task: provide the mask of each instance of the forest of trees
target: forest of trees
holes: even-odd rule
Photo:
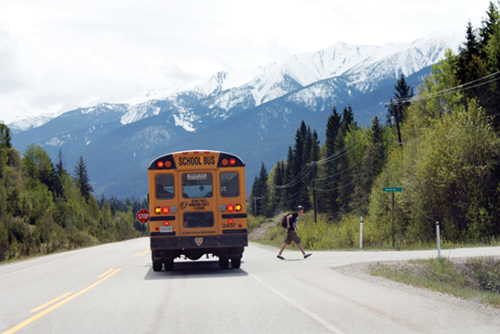
[[[430,75],[426,77],[414,93],[402,74],[396,83],[394,96],[388,96],[388,110],[385,124],[379,119],[385,115],[374,116],[370,127],[360,126],[356,123],[353,110],[348,105],[339,113],[335,105],[326,123],[325,142],[319,144],[317,133],[302,122],[297,130],[293,146],[289,146],[286,160],[278,160],[269,173],[263,164],[254,181],[249,199],[249,212],[270,217],[284,211],[292,211],[299,204],[310,210],[315,207],[317,213],[333,223],[339,223],[349,217],[358,220],[362,214],[378,234],[366,237],[387,240],[392,238],[392,196],[383,191],[383,187],[402,187],[403,191],[395,194],[395,222],[397,238],[402,243],[425,243],[435,238],[435,222],[440,221],[442,238],[449,241],[486,241],[500,234],[500,24],[499,6],[490,3],[481,27],[475,28],[469,23],[466,28],[465,40],[455,55],[448,49],[444,59],[433,67]],[[399,144],[397,126],[391,126],[391,116],[395,116],[396,109],[401,139]]]
[[[39,146],[29,145],[21,157],[19,152],[11,146],[11,131],[5,124],[0,124],[0,261],[86,246],[115,241],[146,235],[146,226],[137,222],[134,213],[143,207],[147,207],[145,200],[132,200],[120,201],[115,198],[107,199],[103,196],[99,201],[92,195],[93,191],[83,156],[77,162],[72,175],[65,169],[62,152],[59,152],[59,160],[55,166],[46,151]]]

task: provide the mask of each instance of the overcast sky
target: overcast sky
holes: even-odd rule
[[[391,42],[410,42],[435,32],[458,31],[464,33],[469,20],[477,29],[486,15],[490,0],[340,0],[134,0],[0,0],[0,120],[9,123],[16,118],[70,110],[82,106],[88,106],[97,102],[121,102],[138,93],[156,89],[179,90],[200,82],[219,71],[284,61],[295,53],[320,51],[338,42],[357,44],[380,45]]]

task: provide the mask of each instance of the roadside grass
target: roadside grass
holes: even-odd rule
[[[492,257],[483,257],[479,258],[470,258],[462,260],[451,260],[446,258],[421,260],[415,260],[390,264],[384,264],[378,263],[370,266],[370,274],[383,277],[414,286],[421,287],[490,305],[497,308],[500,308],[500,259]]]
[[[300,235],[304,248],[308,250],[332,250],[337,249],[359,251],[360,217],[355,215],[346,215],[339,221],[333,222],[323,215],[319,215],[316,223],[312,212],[308,212],[300,217],[298,234]],[[394,249],[392,245],[392,234],[388,231],[376,226],[366,216],[363,228],[363,250],[426,250],[437,249],[435,240],[429,243],[419,242],[411,242],[396,233]],[[280,224],[281,214],[271,219],[261,216],[255,217],[248,215],[248,223],[251,241],[273,246],[280,247],[286,237],[286,230]],[[500,241],[490,237],[488,240],[482,240],[472,243],[454,243],[442,239],[441,246],[442,250],[465,247],[500,246]],[[267,230],[264,236],[260,234],[258,238],[252,238],[251,232],[265,225]],[[293,242],[288,248],[298,249]]]

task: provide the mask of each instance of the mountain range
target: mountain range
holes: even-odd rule
[[[408,43],[393,43],[380,46],[358,45],[339,43],[318,52],[297,54],[286,61],[241,71],[217,73],[200,85],[175,93],[164,93],[160,90],[138,95],[122,103],[100,103],[90,107],[75,109],[54,117],[33,118],[8,124],[13,133],[12,143],[22,154],[28,144],[41,145],[49,154],[56,163],[60,149],[63,155],[66,169],[71,173],[80,156],[84,158],[96,196],[127,198],[143,198],[147,193],[147,166],[155,157],[171,152],[185,150],[213,150],[230,152],[240,156],[247,165],[247,193],[263,162],[269,170],[278,160],[286,158],[288,146],[293,144],[296,131],[302,120],[318,133],[321,142],[324,138],[327,119],[335,105],[340,113],[344,107],[351,105],[358,125],[368,126],[375,115],[384,122],[387,110],[383,105],[393,97],[396,80],[404,73],[408,84],[416,88],[434,64],[443,59],[446,49],[451,48],[456,53],[463,39],[462,33],[436,34]]]

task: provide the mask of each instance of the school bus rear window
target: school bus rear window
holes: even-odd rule
[[[175,194],[174,189],[174,175],[172,174],[158,174],[155,179],[156,189],[156,198],[159,199],[173,199]]]
[[[182,184],[183,198],[211,198],[213,195],[213,190],[212,173],[186,173],[182,175]]]
[[[221,196],[224,197],[238,197],[239,195],[239,176],[238,172],[223,172],[220,174],[221,192]]]

